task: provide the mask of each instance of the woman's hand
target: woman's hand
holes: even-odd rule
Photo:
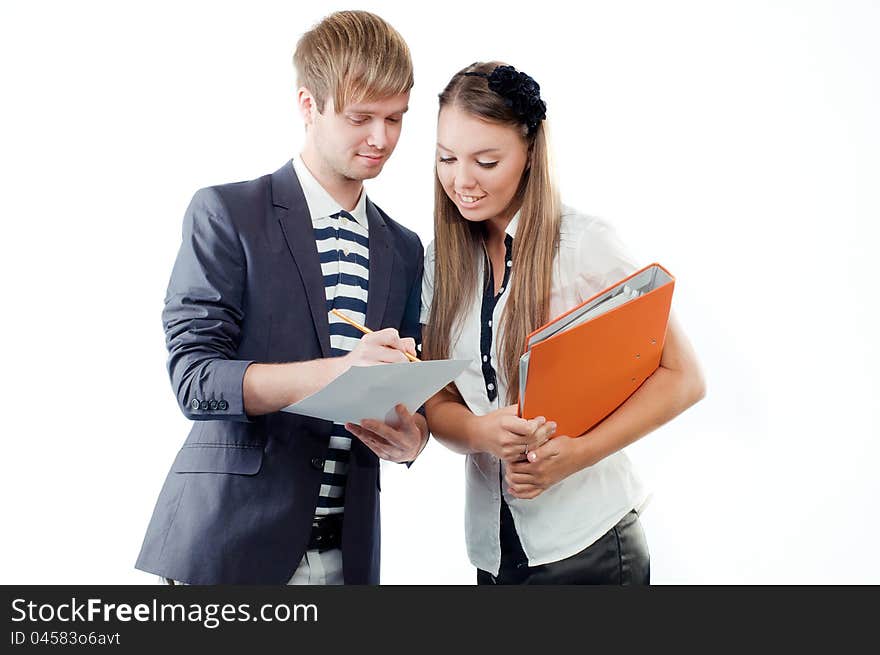
[[[508,486],[508,491],[517,499],[532,499],[570,475],[584,467],[580,460],[579,446],[577,439],[561,435],[546,442],[536,449],[528,452],[527,459],[509,463],[505,470],[505,481]]]
[[[702,398],[705,393],[705,384],[692,347],[674,318],[670,314],[665,343],[658,369],[625,402],[583,437],[558,436],[530,453],[527,461],[513,462],[506,467],[506,479],[509,491],[514,497],[526,499],[534,498],[544,491],[573,473],[593,465],[610,455],[617,452],[673,418]]]
[[[538,447],[549,439],[555,430],[556,424],[548,421],[543,417],[527,420],[517,416],[518,406],[514,404],[494,411],[482,416],[474,416],[473,421],[473,442],[477,450],[491,454],[506,462],[525,461],[526,453]]]

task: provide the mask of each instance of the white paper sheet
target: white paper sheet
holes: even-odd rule
[[[324,388],[294,404],[285,407],[282,411],[333,421],[358,423],[367,418],[382,420],[392,425],[397,424],[395,406],[402,402],[411,413],[422,405],[427,399],[461,374],[467,364],[468,360],[432,360],[430,361],[387,364],[365,367],[353,367],[335,379]]]

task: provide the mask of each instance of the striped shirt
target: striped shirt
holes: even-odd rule
[[[365,324],[368,293],[369,270],[368,223],[366,215],[366,195],[363,191],[356,206],[351,212],[343,210],[313,176],[299,157],[294,157],[293,165],[303,190],[310,213],[324,282],[330,336],[331,356],[343,356],[356,347],[361,335],[359,331],[329,312],[334,308],[360,324]],[[352,437],[342,423],[333,423],[329,449],[325,462],[315,517],[344,512],[344,494]]]

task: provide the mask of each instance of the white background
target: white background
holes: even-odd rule
[[[333,8],[376,10],[405,36],[412,50],[417,81],[398,150],[380,178],[368,184],[369,195],[394,217],[430,241],[436,95],[455,71],[476,60],[503,59],[537,78],[547,101],[563,198],[568,204],[610,220],[643,263],[660,261],[678,277],[674,306],[700,357],[710,386],[706,400],[631,448],[631,455],[656,496],[644,515],[655,583],[880,583],[878,500],[878,246],[880,210],[880,6],[874,2],[578,2],[381,2],[354,4],[282,2],[98,3],[4,2],[0,22],[2,142],[3,418],[1,583],[154,583],[154,578],[133,568],[156,496],[188,428],[168,385],[160,311],[186,205],[196,188],[270,173],[297,152],[303,131],[294,107],[292,53],[298,36]],[[463,547],[463,459],[432,442],[412,470],[383,464],[383,583],[472,583],[475,577]]]

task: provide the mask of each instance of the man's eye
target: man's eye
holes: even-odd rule
[[[399,118],[387,118],[388,122],[393,123],[398,123],[402,120]]]
[[[359,118],[351,117],[350,119],[353,124],[358,125],[362,125],[367,122],[368,118]]]

